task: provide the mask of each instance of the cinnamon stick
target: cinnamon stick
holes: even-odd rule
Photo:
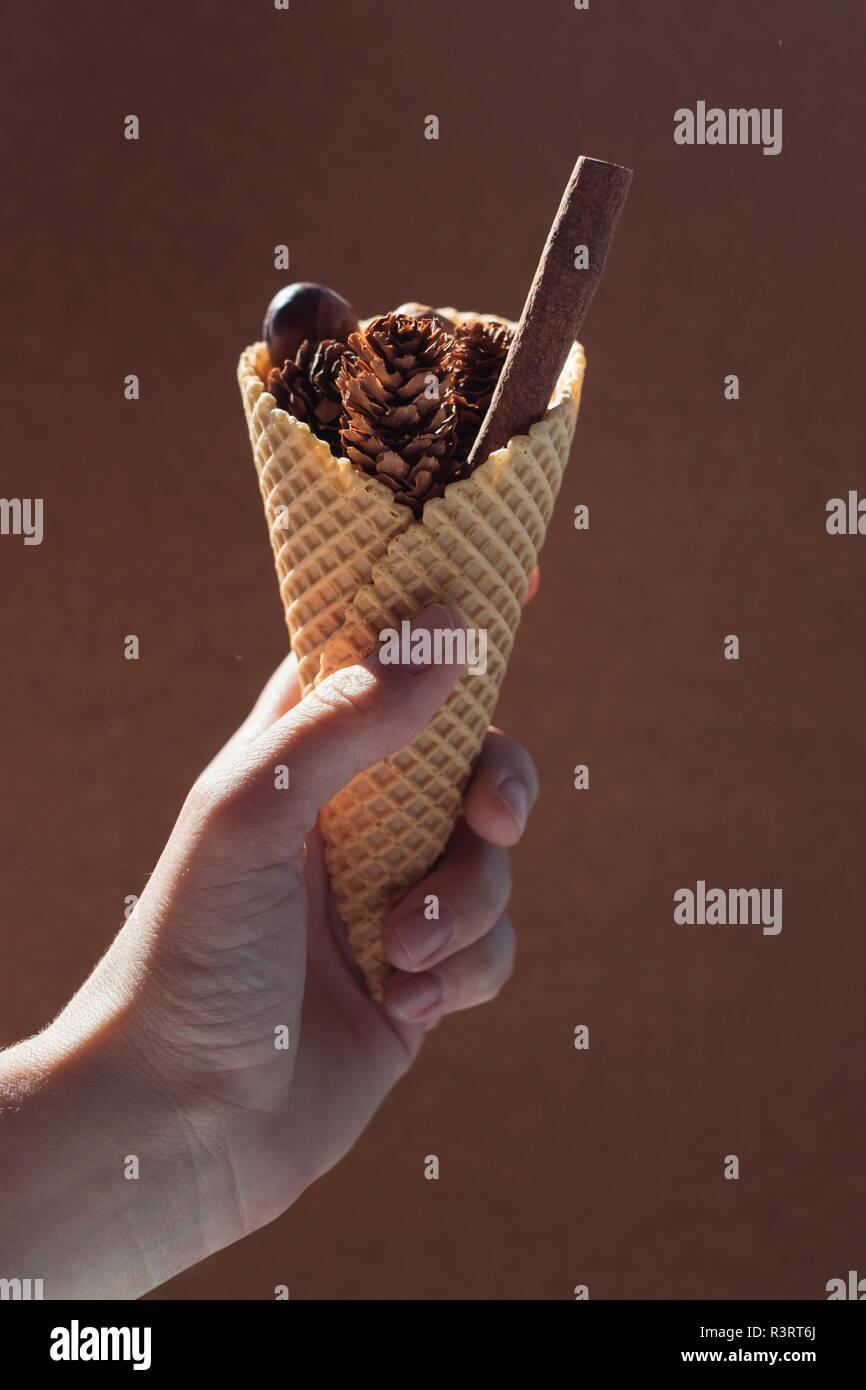
[[[525,434],[530,425],[544,416],[559,375],[598,286],[617,223],[632,177],[631,169],[581,156],[576,164],[552,226],[493,398],[468,459],[470,471],[517,434]],[[576,249],[584,245],[588,249],[585,259]],[[579,268],[583,258],[588,261],[587,268]]]

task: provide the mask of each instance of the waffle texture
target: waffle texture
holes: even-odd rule
[[[486,670],[464,675],[416,742],[356,776],[320,813],[329,873],[353,952],[376,999],[390,970],[381,949],[379,930],[390,908],[434,865],[450,836],[504,676],[528,588],[557,495],[575,427],[585,365],[582,347],[574,344],[544,418],[426,505],[419,521],[394,501],[388,488],[330,452],[304,425],[277,408],[261,379],[269,364],[266,346],[257,343],[242,353],[238,373],[292,647],[297,655],[304,692],[336,670],[365,657],[379,645],[380,631],[401,629],[401,623],[429,603],[442,602],[459,609],[470,629],[486,631]],[[453,319],[479,317],[448,309],[440,311]]]

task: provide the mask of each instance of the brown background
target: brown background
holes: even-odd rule
[[[286,278],[324,280],[369,314],[413,298],[517,316],[560,192],[578,152],[627,163],[637,172],[604,283],[584,332],[590,366],[573,457],[543,559],[542,588],[521,633],[498,716],[535,754],[544,790],[516,861],[517,974],[495,1005],[445,1022],[348,1159],[276,1223],[163,1287],[155,1297],[263,1299],[284,1282],[295,1299],[564,1299],[583,1281],[594,1298],[823,1298],[827,1278],[866,1268],[864,1216],[862,783],[864,766],[863,538],[826,536],[825,501],[866,484],[862,458],[862,195],[858,190],[862,22],[851,3],[642,3],[488,0],[377,4],[208,0],[14,8],[3,129],[12,165],[3,244],[13,288],[4,323],[2,495],[45,497],[44,545],[2,537],[2,1041],[37,1030],[75,989],[120,922],[124,895],[140,891],[191,780],[237,723],[284,649],[284,630],[234,376],[237,351],[256,336],[267,299]],[[674,926],[673,892],[696,883],[784,888],[784,931]],[[673,110],[697,103],[784,108],[784,149],[675,147]],[[292,275],[273,271],[273,246],[289,244]],[[588,762],[592,789],[572,791],[571,767]],[[141,375],[141,402],[122,400],[125,373]],[[141,636],[141,661],[122,660],[124,634]],[[726,633],[741,637],[740,662],[721,659]],[[127,112],[142,119],[138,144],[121,138]],[[722,1180],[725,1154],[741,1157],[741,1181]],[[570,525],[578,501],[592,511],[588,534]],[[425,1154],[441,1157],[440,1182],[422,1179]],[[722,399],[727,372],[740,375],[741,401]],[[425,114],[440,115],[439,143],[423,140]],[[575,1024],[591,1027],[590,1051],[573,1050]]]

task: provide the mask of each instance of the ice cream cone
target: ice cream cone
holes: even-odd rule
[[[577,416],[585,362],[582,347],[574,343],[545,416],[437,498],[428,501],[419,520],[395,501],[389,489],[344,459],[339,459],[301,423],[277,408],[262,379],[269,361],[263,343],[247,349],[240,358],[239,377],[292,647],[298,656],[304,692],[334,671],[371,653],[385,628],[400,632],[402,621],[433,601],[458,608],[470,630],[486,632],[486,670],[464,675],[415,743],[361,773],[321,811],[329,873],[353,952],[376,999],[389,970],[381,949],[379,930],[390,908],[433,866],[449,838],[504,677],[532,571],[536,565],[568,456]],[[450,319],[476,317],[442,310]]]

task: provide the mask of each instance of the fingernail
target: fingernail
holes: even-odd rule
[[[411,976],[398,980],[389,987],[386,1006],[399,1018],[405,1021],[413,1021],[442,1000],[444,990],[439,976],[431,972],[420,976]]]
[[[505,780],[497,790],[496,794],[512,815],[522,833],[525,827],[530,807],[530,800],[527,788],[519,779],[511,777]]]
[[[415,674],[428,670],[435,664],[457,664],[451,641],[443,641],[444,634],[462,632],[466,625],[459,611],[446,605],[437,603],[416,614],[408,625],[401,625],[401,662],[409,672]],[[415,634],[430,634],[429,640]],[[437,649],[436,633],[440,635]]]
[[[420,674],[438,663],[463,668],[465,664],[466,639],[455,637],[466,629],[466,623],[458,609],[437,603],[423,610],[410,619],[403,619],[397,627],[384,628],[377,634],[378,646],[361,664],[371,671],[383,666],[396,665],[410,674]]]
[[[455,935],[456,925],[449,911],[441,909],[439,920],[426,919],[423,910],[409,913],[406,917],[385,925],[382,936],[383,948],[393,963],[400,966],[406,957],[414,967],[422,963],[448,942]]]

